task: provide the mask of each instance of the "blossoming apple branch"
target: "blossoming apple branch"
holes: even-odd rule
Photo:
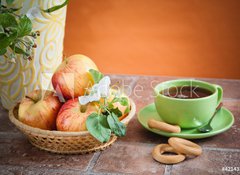
[[[123,116],[122,112],[116,107],[115,109],[113,103],[118,102],[122,105],[127,107],[124,113],[128,113],[130,109],[129,106],[129,100],[125,97],[120,97],[118,93],[112,91],[112,95],[114,95],[113,99],[109,101],[110,89],[111,80],[110,80],[109,76],[103,76],[103,74],[95,70],[91,69],[89,72],[93,78],[94,84],[91,89],[87,93],[87,94],[78,98],[81,106],[85,106],[89,103],[95,103],[99,108],[98,113],[93,113],[89,115],[87,119],[86,124],[88,130],[91,134],[93,136],[101,142],[108,142],[111,136],[111,133],[113,133],[117,136],[125,136],[126,132],[126,126],[120,122],[119,117]]]

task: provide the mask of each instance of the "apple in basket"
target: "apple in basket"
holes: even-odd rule
[[[42,129],[51,130],[56,129],[56,119],[58,112],[60,109],[62,105],[55,93],[51,91],[45,90],[35,90],[24,97],[21,102],[19,107],[18,116],[20,121],[30,126]]]
[[[85,131],[87,130],[86,125],[86,121],[88,116],[93,113],[97,113],[100,109],[98,104],[93,102],[88,104],[87,106],[85,105],[81,105],[79,102],[78,98],[74,98],[76,99],[69,100],[62,106],[58,114],[56,122],[57,128],[57,130],[62,131]],[[121,120],[125,118],[128,113],[130,108],[129,104],[129,102],[127,106],[123,106],[120,102],[113,102],[113,107],[118,108],[121,115],[119,116],[119,120]],[[108,99],[109,103],[110,102],[115,98],[113,97],[120,95],[120,94],[121,93],[116,90],[111,89],[110,92],[110,96]],[[125,96],[126,95],[122,95],[122,97]]]
[[[63,61],[59,66],[54,74],[52,78],[52,83],[54,88],[59,96],[63,97],[66,100],[76,98],[79,96],[84,95],[85,91],[86,88],[90,87],[93,83],[93,81],[89,73],[89,69],[91,69],[98,70],[98,69],[94,62],[89,58],[83,55],[77,54],[78,55],[73,55],[63,60]]]
[[[124,118],[128,114],[130,110],[129,100],[126,96],[116,92],[116,91],[111,89],[110,86],[111,82],[110,77],[104,75],[96,70],[90,69],[89,72],[92,77],[94,84],[90,89],[87,89],[85,95],[80,96],[72,100],[67,101],[62,107],[57,117],[57,129],[64,131],[82,131],[87,129],[91,135],[101,142],[108,142],[113,132],[117,136],[125,136],[126,132],[126,127],[120,120]]]
[[[77,97],[74,99],[68,100],[61,108],[58,114],[56,122],[57,128],[57,130],[62,131],[85,131],[87,130],[86,125],[86,121],[88,116],[94,112],[98,112],[98,108],[99,109],[97,105],[93,103],[89,104],[88,105],[87,107],[83,105],[80,105],[80,104]]]

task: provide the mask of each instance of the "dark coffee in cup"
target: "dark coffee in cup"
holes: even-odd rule
[[[210,90],[202,88],[203,87],[193,86],[174,86],[176,87],[171,87],[160,91],[160,95],[161,94],[168,97],[183,99],[190,99],[201,98],[206,97],[211,95],[213,93]]]

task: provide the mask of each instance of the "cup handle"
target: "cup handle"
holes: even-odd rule
[[[223,90],[221,86],[217,85],[214,86],[217,88],[218,98],[217,102],[217,106],[221,103],[223,96]]]

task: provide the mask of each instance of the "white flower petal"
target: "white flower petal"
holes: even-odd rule
[[[100,93],[101,97],[108,97],[109,95],[109,91],[110,87],[109,87],[111,83],[110,77],[108,76],[103,77],[100,81],[98,87],[99,85],[98,89],[99,93]]]
[[[98,88],[100,89],[99,90],[101,97],[108,97],[109,95],[109,86],[102,86]]]
[[[88,95],[89,99],[90,102],[99,101],[101,97],[99,95],[95,94],[93,96],[89,96]]]
[[[110,77],[108,76],[104,76],[99,82],[99,86],[105,85],[106,86],[110,86],[111,82]]]
[[[108,97],[109,95],[109,91],[110,87],[109,87],[111,83],[110,78],[109,76],[106,76],[102,78],[98,84],[94,84],[91,89],[90,91],[90,95],[86,96],[82,96],[78,98],[81,105],[85,105],[90,102],[98,101],[102,98],[100,97]]]
[[[38,7],[34,7],[30,8],[26,14],[27,17],[32,20],[36,18],[37,18],[41,17],[41,9]]]
[[[99,84],[94,84],[91,89],[90,92],[91,90],[90,94],[94,94],[98,92]]]
[[[79,102],[81,105],[85,105],[90,102],[99,101],[101,97],[100,94],[96,93],[92,94],[91,95],[78,97]]]
[[[78,97],[79,103],[82,105],[87,105],[85,104],[89,103],[89,97],[87,96],[80,96],[82,97]]]

